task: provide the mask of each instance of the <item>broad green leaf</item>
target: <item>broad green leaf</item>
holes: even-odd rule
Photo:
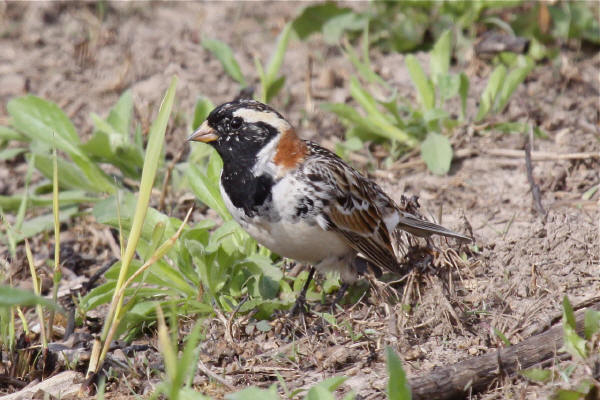
[[[277,385],[273,385],[266,389],[261,389],[255,386],[249,387],[238,392],[225,395],[225,399],[230,400],[258,400],[256,399],[265,400],[281,400],[277,392]]]
[[[279,291],[279,282],[274,280],[269,277],[265,275],[259,275],[258,278],[258,289],[261,298],[266,299],[275,299]]]
[[[192,297],[196,295],[197,290],[189,285],[180,272],[165,262],[161,260],[150,267],[150,272],[160,279],[166,282],[165,286],[177,290],[184,297]]]
[[[577,335],[576,330],[566,321],[566,317],[563,313],[563,325],[564,333],[563,338],[564,342],[563,345],[563,349],[573,356],[575,358],[581,360],[585,360],[587,357],[586,341],[584,339]]]
[[[122,94],[117,102],[110,111],[106,121],[117,132],[128,137],[133,113],[133,99],[131,90],[127,90]]]
[[[214,104],[207,98],[203,97],[199,97],[196,102],[194,110],[194,116],[192,124],[192,130],[196,131],[195,130],[205,121],[209,114],[214,108]]]
[[[119,195],[119,215],[116,212],[117,206],[116,196],[111,196],[98,202],[93,208],[92,213],[97,222],[119,229],[119,224],[123,227],[124,233],[128,233],[132,226],[134,215],[136,211],[136,198],[130,191],[124,191]],[[174,233],[176,228],[169,217],[153,208],[148,207],[141,233],[142,238],[149,243],[151,240],[154,228],[157,224],[161,223],[165,225],[165,236],[170,238]],[[121,224],[117,218],[120,214]]]
[[[326,43],[332,45],[337,44],[345,31],[358,31],[363,30],[366,25],[368,20],[366,15],[365,15],[350,12],[341,14],[330,19],[323,25],[322,29],[323,37]]]
[[[583,193],[582,197],[581,195],[582,200],[590,200],[596,192],[600,189],[600,185],[594,185]]]
[[[113,184],[106,175],[78,146],[80,142],[74,127],[65,114],[54,104],[34,96],[30,95],[11,100],[6,107],[13,118],[13,125],[32,139],[34,143],[38,141],[45,144],[50,148],[54,147],[67,153],[96,188],[96,192],[114,192],[115,188]]]
[[[386,347],[387,368],[389,377],[388,379],[387,392],[389,400],[411,400],[411,391],[400,359],[391,347]]]
[[[433,132],[429,132],[425,140],[421,145],[421,156],[427,165],[429,170],[435,174],[440,175],[446,174],[449,170],[453,155],[452,148],[448,139],[443,135]]]
[[[519,59],[522,60],[519,64],[524,64],[510,71],[503,84],[500,92],[498,101],[494,108],[495,112],[502,112],[507,104],[510,98],[518,86],[524,81],[527,76],[535,66],[535,64],[532,59],[528,57],[520,56]]]
[[[519,371],[519,374],[523,376],[532,381],[537,382],[544,383],[548,381],[552,378],[552,369],[533,368],[529,368],[531,369],[523,370]]]
[[[215,39],[203,39],[202,45],[214,55],[221,63],[224,69],[229,75],[231,77],[243,86],[246,86],[246,81],[231,49],[226,43]]]
[[[98,192],[98,190],[81,171],[77,165],[60,158],[57,160],[60,172],[59,177],[59,187],[69,189],[81,190],[92,193]],[[47,155],[36,154],[35,161],[35,166],[43,176],[48,179],[52,179],[53,169],[53,158]]]
[[[573,309],[571,304],[566,294],[563,298],[563,324],[570,326],[574,331],[576,328],[576,321]]]
[[[266,102],[269,103],[281,90],[284,86],[285,82],[285,76],[280,76],[280,77],[275,80],[276,81],[270,82],[270,83],[266,91]]]
[[[398,12],[395,16],[395,23],[390,26],[385,27],[385,31],[389,32],[390,38],[385,42],[392,50],[401,53],[405,53],[413,50],[422,43],[431,18],[428,13],[419,12],[414,9],[412,11],[406,7],[405,12]]]
[[[416,144],[416,140],[405,132],[392,124],[393,118],[382,113],[378,108],[378,103],[370,93],[362,87],[356,78],[352,77],[350,84],[350,92],[354,99],[364,108],[368,115],[361,118],[369,129],[380,136],[390,139],[398,141],[412,147]]]
[[[481,96],[478,112],[475,118],[475,122],[477,122],[484,118],[492,109],[499,94],[505,78],[506,76],[506,67],[499,65],[493,71]]]
[[[417,90],[419,100],[426,111],[433,108],[435,104],[435,95],[433,87],[430,80],[427,77],[418,60],[411,54],[406,56],[405,63],[411,77],[413,84]]]
[[[579,392],[579,391],[564,389],[558,389],[551,398],[551,400],[587,400],[584,393]]]
[[[96,131],[90,140],[79,147],[99,162],[106,162],[112,164],[118,168],[124,175],[135,179],[139,179],[143,162],[143,153],[142,148],[129,142],[127,138],[113,130],[108,124],[101,120],[105,127],[114,133],[107,133],[105,129],[100,129]]]
[[[300,40],[304,40],[312,34],[318,32],[322,31],[324,24],[333,19],[342,15],[352,13],[352,9],[339,7],[335,2],[326,2],[325,3],[309,6],[304,8],[301,13],[292,23],[292,27],[298,36]]]
[[[584,330],[585,338],[589,340],[595,333],[600,332],[600,312],[593,309],[589,308],[585,311],[584,322]]]
[[[354,66],[362,78],[369,82],[373,83],[377,83],[387,88],[390,88],[386,81],[382,78],[371,68],[369,60],[364,56],[362,61],[350,43],[346,41],[344,45],[344,49],[347,56]],[[366,28],[364,32],[368,32]],[[363,38],[363,40],[369,40],[367,39]],[[366,36],[366,33],[363,35]]]
[[[447,29],[438,39],[430,53],[430,76],[435,85],[439,85],[439,81],[443,76],[447,76],[449,69],[451,53],[451,32]]]
[[[437,80],[437,84],[438,94],[440,99],[439,106],[442,106],[445,101],[455,96],[459,93],[460,87],[460,77],[457,75],[446,74],[442,75],[438,75]]]
[[[363,116],[355,109],[348,105],[343,103],[322,103],[320,107],[326,111],[335,113],[339,117],[346,120],[351,123],[359,126],[366,130],[370,130],[375,127],[368,126],[370,125],[365,121]]]
[[[313,388],[320,387],[321,387],[332,393],[333,392],[343,384],[347,379],[346,377],[338,377],[334,376],[326,379],[321,382],[320,382],[313,386]]]
[[[350,81],[350,92],[353,97],[369,115],[376,116],[381,119],[385,120],[384,115],[378,110],[377,106],[377,102],[371,94],[366,90],[362,87],[357,78],[353,76]]]
[[[16,288],[4,285],[0,285],[0,307],[12,307],[19,306],[26,307],[40,304],[45,307],[59,311],[61,310],[57,304],[49,300],[37,295],[31,291]]]
[[[81,306],[84,310],[91,310],[103,304],[108,304],[111,300],[115,291],[116,282],[114,280],[93,289],[82,299]],[[164,289],[139,287],[134,286],[132,287],[128,287],[125,291],[125,297],[129,297],[129,302],[133,305],[140,299],[147,299],[164,295],[166,294]],[[135,298],[131,297],[135,295]]]
[[[116,130],[112,125],[95,113],[91,113],[90,116],[97,130],[99,130],[107,134],[112,134],[117,136],[117,144],[125,143],[127,139],[124,135]]]
[[[49,231],[53,229],[54,225],[54,218],[52,213],[47,213],[24,221],[19,232],[15,236],[15,240],[18,242],[44,231]],[[61,210],[59,214],[59,219],[61,223],[66,222],[78,212],[78,206],[70,206],[72,207],[67,207]]]
[[[9,140],[22,141],[28,141],[29,139],[28,137],[17,131],[13,129],[6,126],[0,126],[0,140],[4,140],[9,141]]]
[[[508,347],[512,346],[512,344],[502,331],[501,331],[494,327],[493,330],[494,334],[500,338],[504,344]]]
[[[28,95],[11,100],[7,105],[7,108],[12,117],[14,126],[29,136],[36,139],[43,138],[47,141],[52,140],[52,132],[77,146],[79,142],[79,138],[75,129],[71,121],[57,105],[53,103],[32,95]]]
[[[309,390],[305,398],[305,400],[335,400],[335,398],[331,392],[329,391],[324,387],[317,385],[315,385]]]
[[[25,148],[9,148],[0,151],[0,161],[3,161],[10,160],[27,151],[27,149]]]
[[[203,174],[196,165],[191,164],[188,169],[187,176],[192,190],[198,199],[214,210],[225,220],[230,220],[231,217],[222,199],[217,181],[212,181]]]
[[[61,191],[59,194],[59,201],[61,206],[65,206],[83,203],[89,203],[98,201],[98,197],[87,197],[85,191],[77,190],[73,190],[71,191]],[[0,194],[0,208],[5,211],[15,211],[19,206],[22,199],[22,195],[2,196]],[[51,195],[37,196],[32,196],[30,195],[27,200],[27,208],[34,207],[47,207],[53,204]]]
[[[204,251],[211,252],[217,251],[223,244],[223,241],[227,238],[234,235],[236,233],[241,229],[239,225],[234,220],[230,219],[226,221],[210,235],[209,244]]]
[[[258,254],[252,254],[243,260],[244,264],[250,263],[257,268],[256,272],[260,272],[261,274],[270,278],[274,281],[278,281],[283,278],[283,274],[280,268],[274,265],[270,258],[270,257],[263,256]],[[250,268],[252,267],[248,266]]]
[[[442,109],[438,108],[434,108],[423,113],[422,119],[428,124],[428,127],[432,125],[437,127],[438,126],[437,122],[441,120],[448,120],[449,116],[448,112]],[[436,130],[438,129],[430,128],[432,130]],[[435,122],[435,125],[430,123]]]

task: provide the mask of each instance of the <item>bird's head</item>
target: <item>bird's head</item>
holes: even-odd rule
[[[187,140],[207,143],[214,147],[221,156],[225,164],[232,162],[241,162],[253,160],[259,166],[273,161],[276,165],[289,167],[305,154],[305,144],[298,139],[292,127],[281,114],[267,105],[253,100],[242,99],[222,104],[213,110],[202,124]]]

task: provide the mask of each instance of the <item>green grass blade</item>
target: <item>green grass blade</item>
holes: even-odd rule
[[[438,39],[430,53],[430,75],[433,82],[437,85],[440,77],[445,75],[448,73],[449,69],[451,53],[451,34],[449,30],[446,30]]]
[[[435,95],[433,87],[430,81],[427,77],[422,67],[417,59],[412,54],[407,56],[406,57],[405,62],[413,83],[418,93],[419,100],[426,111],[432,109],[435,103]]]
[[[517,88],[526,78],[535,66],[535,64],[531,58],[521,56],[519,59],[522,65],[510,71],[506,77],[500,92],[498,101],[493,110],[497,112],[502,112],[508,103],[509,99]]]
[[[32,155],[28,163],[28,168],[25,177],[23,194],[19,206],[14,226],[15,231],[20,231],[25,217],[26,210],[28,205],[29,191],[29,185],[32,176],[36,158],[35,154]]]
[[[290,37],[290,33],[292,30],[292,24],[288,22],[279,35],[275,51],[272,56],[267,66],[266,71],[266,78],[270,85],[276,80],[282,65],[285,53],[286,52]]]
[[[119,290],[123,284],[127,275],[127,269],[135,253],[136,247],[141,234],[142,228],[148,207],[150,196],[163,147],[165,133],[174,100],[177,78],[174,77],[160,107],[158,114],[150,129],[140,187],[134,216],[131,229],[122,262],[122,266],[117,283],[116,289]],[[116,307],[114,315],[109,317],[105,322],[105,326],[102,337],[103,341],[106,338],[112,317],[119,315],[122,303],[122,297]]]
[[[133,114],[133,99],[131,90],[127,90],[122,94],[117,102],[110,111],[106,121],[115,131],[127,137],[128,137],[130,127]]]
[[[391,347],[387,347],[386,351],[387,359],[387,366],[389,377],[387,388],[388,400],[411,400],[411,393],[407,378],[402,366],[401,360],[392,349]]]
[[[584,319],[584,335],[586,339],[591,340],[593,335],[600,330],[600,311],[595,310],[589,307],[585,312]]]
[[[371,128],[370,130],[380,136],[382,136],[392,140],[396,140],[409,146],[412,147],[416,145],[417,141],[405,132],[391,123],[389,119],[378,108],[378,103],[370,93],[363,88],[355,77],[352,77],[350,84],[350,92],[353,97],[368,113],[367,117],[362,117]]]
[[[494,69],[482,94],[480,100],[480,105],[477,114],[475,118],[475,122],[482,120],[492,109],[505,79],[507,70],[505,66],[499,65]]]
[[[459,88],[459,94],[461,102],[461,120],[464,120],[466,117],[467,102],[468,94],[470,83],[469,79],[465,73],[461,72],[459,76],[460,81]]]
[[[261,62],[259,57],[255,54],[254,60],[255,68],[257,72],[261,86],[260,95],[259,101],[265,103],[267,94],[268,86],[268,82]]]

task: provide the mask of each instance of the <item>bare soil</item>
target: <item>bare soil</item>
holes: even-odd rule
[[[514,344],[547,328],[561,313],[561,300],[567,294],[574,305],[600,295],[599,192],[586,199],[582,194],[600,183],[600,56],[564,46],[556,59],[539,65],[521,86],[498,121],[532,121],[549,135],[533,139],[533,176],[541,191],[541,202],[548,216],[537,213],[527,178],[524,151],[527,136],[493,131],[473,124],[456,131],[452,140],[457,155],[449,175],[438,178],[427,171],[416,152],[383,169],[384,150],[374,145],[353,157],[354,164],[375,178],[398,201],[402,194],[419,196],[423,212],[436,217],[442,213],[444,225],[461,231],[471,227],[478,249],[454,247],[469,256],[465,262],[450,251],[441,258],[436,271],[413,272],[397,287],[400,303],[388,303],[377,290],[337,314],[339,326],[333,327],[314,315],[295,319],[275,318],[269,332],[260,331],[251,316],[220,315],[207,321],[201,356],[205,370],[198,371],[193,383],[199,391],[218,397],[251,384],[268,387],[281,375],[291,391],[333,376],[348,376],[339,393],[352,390],[364,398],[384,398],[387,379],[384,350],[390,344],[400,355],[410,377],[505,346],[494,330],[499,330]],[[174,113],[182,117],[169,128],[166,150],[171,159],[184,148],[193,107],[199,94],[219,103],[232,99],[241,88],[226,75],[219,64],[201,45],[203,37],[219,38],[232,46],[246,76],[254,78],[253,57],[268,60],[279,31],[306,3],[107,3],[102,14],[95,3],[35,3],[0,3],[0,123],[7,124],[6,102],[17,96],[32,93],[56,102],[68,115],[85,138],[91,133],[91,111],[104,116],[124,90],[133,89],[136,117],[147,130],[173,74],[179,77]],[[296,126],[301,135],[331,148],[343,137],[344,126],[317,106],[320,102],[349,100],[348,83],[354,69],[337,47],[325,45],[317,35],[306,42],[292,40],[284,61],[285,89],[273,103]],[[80,217],[65,226],[62,240],[67,261],[64,286],[72,288],[85,281],[119,252],[111,232],[88,217]],[[155,346],[132,357],[136,371],[125,372],[128,379],[109,381],[108,396],[118,397],[149,393],[160,379],[160,373],[145,374],[142,359],[148,359],[152,368],[162,368]],[[527,399],[545,398],[554,386],[533,384],[522,378],[512,377],[496,381],[480,399],[520,398]],[[374,66],[406,99],[417,101],[401,55],[380,55],[374,50]],[[1,162],[0,193],[17,194],[22,188],[26,167],[24,159]],[[467,69],[471,83],[469,108],[472,114],[491,67],[473,58]],[[3,263],[3,273],[19,286],[30,287],[24,252],[20,246],[18,259]],[[33,250],[40,267],[52,252],[53,242],[44,234],[33,239]],[[168,202],[175,210],[188,193],[171,193]],[[2,383],[0,393],[13,393],[19,388]],[[149,335],[138,340],[141,344],[157,344]],[[208,377],[206,369],[221,377],[222,383]],[[8,255],[6,247],[0,244],[0,254]],[[577,158],[579,152],[597,155]],[[410,313],[401,303],[411,305]]]

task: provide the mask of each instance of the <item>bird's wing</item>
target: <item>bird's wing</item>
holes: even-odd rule
[[[307,177],[313,176],[315,187],[326,199],[326,205],[323,209],[329,229],[339,232],[352,248],[380,267],[398,273],[399,261],[405,253],[407,235],[400,232],[404,231],[419,237],[426,237],[435,234],[471,241],[470,238],[423,219],[399,209],[392,199],[374,182],[366,178],[343,162],[340,158],[327,150],[308,142],[311,156],[305,164]]]
[[[320,194],[326,198],[326,205],[323,210],[327,223],[327,228],[336,231],[341,234],[350,247],[381,268],[397,272],[398,263],[387,224],[388,217],[396,211],[392,201],[378,186],[348,166],[338,157],[324,149],[318,148],[320,157],[312,162],[307,162],[305,171],[309,176],[318,177],[317,183]]]

